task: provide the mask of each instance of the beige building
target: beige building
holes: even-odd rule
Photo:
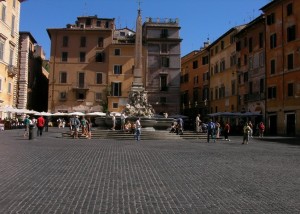
[[[1,0],[0,3],[0,107],[7,106],[15,106],[16,100],[16,85],[18,70],[17,65],[18,67],[18,49],[20,14],[21,0],[9,0],[5,1]],[[8,115],[4,112],[0,112],[0,118],[4,118]]]
[[[128,102],[128,95],[132,88],[134,80],[135,58],[136,54],[135,45],[136,32],[127,28],[119,29],[115,29],[115,20],[99,18],[96,16],[87,17],[79,17],[74,25],[69,24],[66,28],[51,29],[47,29],[51,42],[50,70],[49,81],[49,94],[48,109],[52,112],[68,112],[79,111],[83,112],[96,111],[122,112]],[[175,113],[179,111],[179,99],[173,99],[180,96],[180,45],[178,20],[164,19],[157,19],[155,20],[148,18],[141,28],[140,35],[144,41],[141,45],[141,67],[140,71],[142,76],[139,80],[144,88],[148,93],[148,99],[151,105],[155,108],[156,112],[162,112]]]
[[[50,66],[48,108],[49,112],[67,112],[80,111],[84,112],[95,111],[102,111],[107,106],[106,99],[108,88],[109,53],[109,47],[113,42],[113,35],[115,28],[115,24],[114,19],[106,19],[95,16],[79,17],[75,24],[68,24],[65,28],[47,29],[51,42]]]

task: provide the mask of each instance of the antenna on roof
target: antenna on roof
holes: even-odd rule
[[[83,16],[87,16],[87,1],[85,0],[84,3],[84,7]]]

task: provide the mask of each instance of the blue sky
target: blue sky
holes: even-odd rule
[[[271,1],[269,0],[141,0],[142,17],[144,22],[146,17],[159,18],[178,18],[181,27],[180,36],[183,40],[181,44],[181,55],[183,56],[194,50],[199,49],[208,38],[213,42],[232,27],[238,25],[247,23],[262,13],[259,9]],[[50,53],[50,40],[46,30],[48,28],[62,28],[69,24],[74,24],[78,16],[89,15],[96,15],[102,18],[115,18],[117,28],[127,27],[131,29],[135,30],[135,22],[137,14],[138,0],[28,0],[22,3],[21,10],[20,31],[29,31],[39,44],[43,47],[46,54],[46,58],[49,59]]]

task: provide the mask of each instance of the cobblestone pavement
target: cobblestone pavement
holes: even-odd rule
[[[111,213],[115,214],[156,213],[185,213],[189,214],[210,213],[300,213],[300,146],[253,139],[248,145],[241,145],[242,137],[232,137],[230,142],[224,141],[209,144],[195,140],[191,141],[184,140],[172,141],[144,141],[84,140],[77,140],[56,138],[58,129],[52,128],[41,137],[30,140],[22,138],[23,130],[11,130],[0,132],[0,213]]]

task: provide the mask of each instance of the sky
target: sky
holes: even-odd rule
[[[30,32],[40,46],[42,46],[46,54],[46,58],[50,59],[50,46],[51,42],[46,30],[49,28],[64,28],[68,24],[74,24],[78,16],[92,16],[96,15],[100,18],[115,18],[116,28],[122,28],[127,27],[135,31],[135,25],[139,3],[142,11],[142,18],[144,23],[146,17],[157,18],[178,18],[180,27],[180,38],[183,39],[181,45],[181,57],[195,50],[199,50],[207,39],[211,42],[213,42],[234,26],[245,24],[251,21],[262,13],[259,9],[271,1],[269,0],[27,0],[21,4],[20,31]]]

